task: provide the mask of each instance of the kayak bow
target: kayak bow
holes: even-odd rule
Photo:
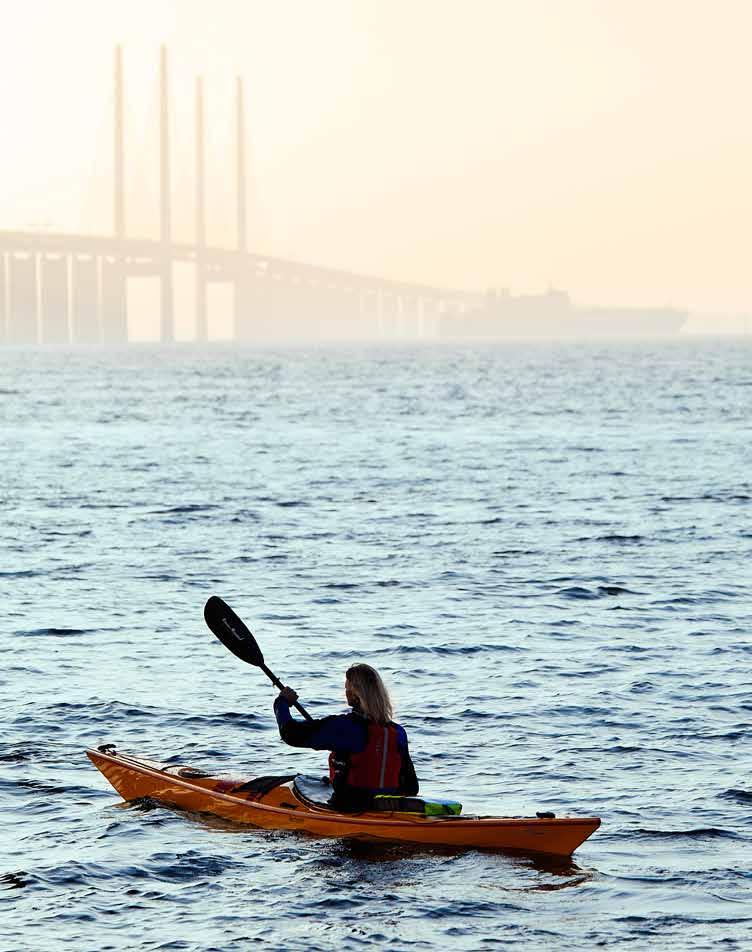
[[[103,749],[85,751],[90,759],[125,801],[147,797],[188,810],[213,814],[228,820],[267,829],[300,830],[321,836],[380,840],[432,846],[454,846],[531,853],[568,857],[601,825],[598,817],[518,818],[466,816],[425,816],[394,811],[386,812],[340,813],[305,796],[292,776],[234,780],[216,777],[191,767],[165,764],[121,753],[106,744]]]

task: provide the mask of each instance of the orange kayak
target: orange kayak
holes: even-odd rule
[[[569,856],[601,825],[598,817],[552,817],[514,818],[470,816],[427,816],[396,811],[341,813],[329,807],[321,800],[312,799],[304,778],[270,777],[239,779],[218,778],[195,768],[165,764],[117,752],[108,744],[103,749],[87,750],[87,756],[126,801],[147,797],[187,810],[213,814],[228,820],[267,829],[284,830],[301,830],[320,836],[379,840],[433,846],[450,846],[545,854],[563,857]]]

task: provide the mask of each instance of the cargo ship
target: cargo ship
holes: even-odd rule
[[[445,313],[440,317],[439,336],[455,338],[541,338],[662,337],[677,334],[688,319],[689,312],[671,307],[657,308],[610,307],[575,307],[566,291],[551,289],[542,294],[514,295],[507,290],[487,292],[482,305],[464,312]]]

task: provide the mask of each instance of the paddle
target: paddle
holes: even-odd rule
[[[284,687],[280,681],[266,665],[261,651],[253,635],[244,623],[219,596],[211,596],[206,603],[204,610],[204,618],[211,631],[232,653],[242,660],[261,669],[280,690]],[[312,720],[311,715],[295,700],[294,705],[307,720]]]

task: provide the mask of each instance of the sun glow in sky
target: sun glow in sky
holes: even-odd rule
[[[568,289],[579,303],[680,305],[704,312],[752,311],[749,270],[752,205],[752,121],[750,117],[752,4],[745,0],[282,0],[271,3],[248,0],[31,0],[4,6],[0,48],[0,114],[3,118],[3,148],[0,152],[0,228],[48,224],[57,230],[111,230],[112,54],[115,43],[123,43],[127,87],[128,231],[138,235],[157,231],[157,69],[160,42],[169,45],[173,106],[173,166],[176,234],[192,237],[193,85],[197,73],[205,75],[210,148],[209,235],[214,242],[233,242],[233,87],[236,74],[246,79],[253,244],[261,250],[326,265],[444,285],[542,290],[550,283]]]

